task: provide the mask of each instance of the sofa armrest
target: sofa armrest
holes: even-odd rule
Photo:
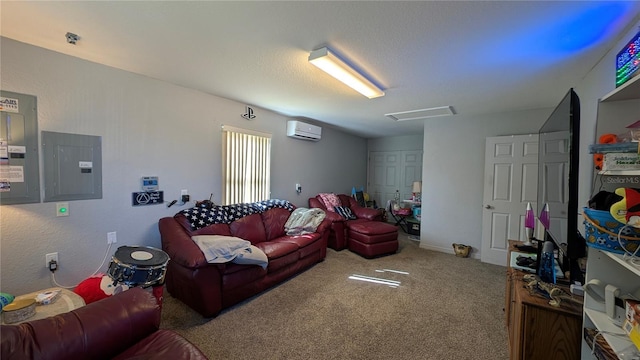
[[[15,359],[107,359],[112,358],[158,330],[160,322],[160,307],[152,294],[141,288],[132,289],[87,305],[70,312],[47,318],[15,325],[1,325],[2,338],[1,355],[2,360]]]
[[[309,207],[312,208],[319,208],[325,211],[326,211],[326,208],[322,202],[316,197],[313,197],[308,199]]]
[[[191,238],[190,234],[178,222],[174,217],[166,217],[159,220],[158,224],[161,237],[162,248],[169,256],[170,260],[188,268],[198,268],[208,265],[205,256],[195,242]]]
[[[325,218],[316,229],[316,233],[318,233],[322,235],[324,235],[324,233],[330,230],[333,222],[326,217]]]
[[[208,359],[197,347],[187,340],[173,331],[161,329],[136,344],[117,356],[114,360],[129,360],[134,359],[138,360],[147,359],[195,360]]]

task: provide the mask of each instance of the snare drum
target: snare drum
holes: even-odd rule
[[[114,283],[122,283],[131,287],[140,286],[145,287],[153,285],[163,285],[169,257],[165,252],[155,248],[145,247],[121,246],[116,251],[111,260],[107,274],[114,280]]]

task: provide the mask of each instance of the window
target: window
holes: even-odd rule
[[[271,134],[263,133],[227,126],[223,126],[223,192],[222,196],[223,204],[246,203],[270,199],[270,158]]]

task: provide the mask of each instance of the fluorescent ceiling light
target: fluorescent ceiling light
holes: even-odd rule
[[[363,76],[340,59],[327,48],[324,47],[313,51],[309,55],[309,62],[321,69],[327,73],[370,99],[386,95],[383,91]]]
[[[385,114],[385,116],[393,120],[398,121],[418,120],[432,117],[447,116],[454,115],[455,113],[452,106],[441,106],[443,107],[438,107],[423,109],[407,111]]]

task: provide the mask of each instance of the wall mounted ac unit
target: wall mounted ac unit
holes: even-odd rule
[[[295,120],[287,121],[287,136],[294,138],[303,140],[318,141],[321,139],[321,135],[322,129],[321,127]]]

